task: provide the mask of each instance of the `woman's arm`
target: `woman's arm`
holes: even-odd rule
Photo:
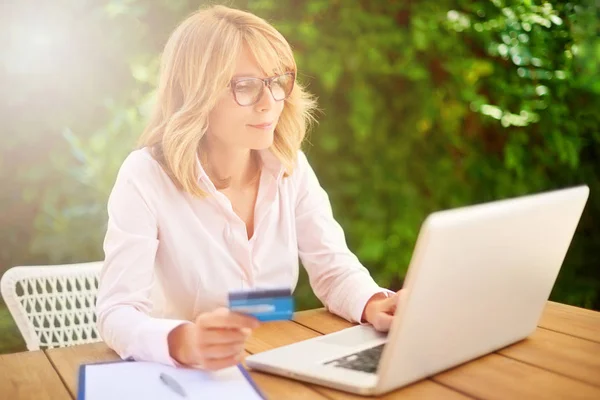
[[[149,199],[153,189],[146,183],[150,179],[139,179],[148,173],[148,160],[133,154],[126,160],[120,170],[108,202],[108,225],[104,243],[105,259],[99,282],[99,288],[96,306],[97,325],[101,338],[123,358],[158,362],[175,366],[174,360],[170,357],[167,339],[169,332],[187,321],[155,318],[149,316],[152,306],[150,295],[155,279],[154,268],[155,258],[158,247],[156,209]]]
[[[328,196],[320,184],[304,153],[298,152],[298,168],[294,173],[297,187],[296,220],[299,253],[302,263],[307,271],[311,285],[316,295],[330,311],[352,322],[363,322],[365,307],[369,299],[378,299],[377,293],[394,293],[377,286],[367,270],[347,247],[343,230],[334,218]]]

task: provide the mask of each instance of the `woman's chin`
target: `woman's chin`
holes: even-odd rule
[[[251,141],[250,142],[248,147],[251,149],[256,150],[261,150],[266,149],[271,147],[273,143],[273,135],[272,133],[268,135],[260,135],[264,137],[256,137]]]

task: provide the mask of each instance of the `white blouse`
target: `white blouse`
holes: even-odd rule
[[[167,336],[171,330],[203,313],[227,304],[228,292],[233,290],[274,287],[296,288],[300,260],[307,271],[312,289],[320,301],[332,312],[352,322],[360,322],[364,307],[371,296],[379,292],[390,292],[379,287],[347,246],[342,228],[334,219],[328,196],[319,183],[304,153],[299,150],[296,168],[289,177],[283,177],[284,167],[268,149],[260,152],[263,164],[255,209],[255,232],[248,241],[245,222],[236,215],[228,198],[216,189],[199,163],[199,185],[211,195],[205,198],[194,197],[178,189],[146,149],[132,151],[121,167],[108,203],[109,220],[104,244],[105,260],[100,279],[97,303],[98,329],[103,340],[122,357],[176,365],[169,355]]]

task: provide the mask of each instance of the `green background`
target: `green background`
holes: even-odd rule
[[[432,211],[580,184],[590,185],[591,196],[550,299],[600,311],[600,198],[600,53],[599,10],[593,1],[401,1],[249,0],[224,3],[252,11],[272,23],[291,42],[299,67],[299,79],[319,97],[319,123],[310,133],[304,148],[330,198],[336,217],[344,228],[349,246],[382,286],[400,289],[422,219]],[[22,1],[0,11],[1,54],[0,85],[0,180],[0,273],[15,265],[66,263],[101,260],[106,216],[106,200],[119,167],[145,126],[156,80],[160,53],[170,32],[189,13],[206,2],[175,0],[122,0],[76,1],[56,0],[51,5]],[[0,301],[0,353],[24,350],[23,342],[8,312]],[[303,274],[297,293],[299,309],[319,306]]]

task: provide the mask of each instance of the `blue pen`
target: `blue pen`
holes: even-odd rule
[[[167,374],[161,372],[160,374],[160,378],[162,382],[172,390],[178,394],[183,397],[187,397],[187,395],[183,388],[174,378]]]

